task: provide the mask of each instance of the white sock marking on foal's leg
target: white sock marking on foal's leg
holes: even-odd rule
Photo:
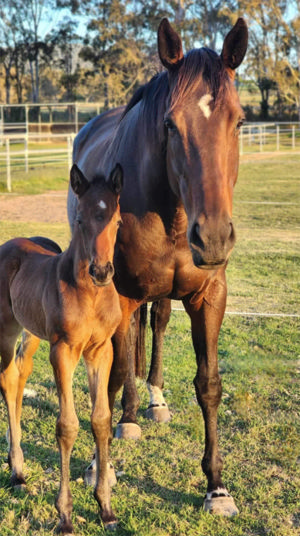
[[[212,112],[210,107],[209,104],[212,100],[213,98],[211,94],[204,94],[200,99],[198,103],[199,108],[200,108],[203,113],[204,117],[207,119],[209,118]]]

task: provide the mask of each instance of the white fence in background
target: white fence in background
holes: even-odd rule
[[[0,137],[0,173],[6,174],[6,180],[7,190],[11,192],[12,176],[12,172],[22,171],[27,174],[30,168],[36,168],[40,166],[49,166],[66,165],[66,177],[72,164],[72,153],[75,134],[48,134],[36,133],[34,134],[16,134],[9,136]]]
[[[18,133],[0,135],[0,174],[4,174],[7,188],[11,192],[12,177],[13,173],[19,171],[27,174],[30,168],[36,168],[40,166],[46,166],[65,165],[67,175],[72,163],[72,155],[73,143],[76,132],[56,134],[40,131],[33,133]],[[242,127],[240,134],[240,154],[244,155],[258,152],[295,151],[300,152],[300,123],[277,123],[253,124],[249,123]]]
[[[259,152],[268,152],[295,149],[300,149],[300,122],[295,123],[248,123],[242,127],[240,135],[240,154],[243,154]]]

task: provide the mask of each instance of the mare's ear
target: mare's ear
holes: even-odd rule
[[[159,26],[158,31],[158,51],[160,59],[162,63],[168,70],[172,71],[177,69],[181,65],[183,58],[182,42],[179,36],[170,24],[167,18],[163,18]]]
[[[74,192],[79,198],[86,192],[90,185],[90,184],[76,164],[73,164],[70,174],[70,183],[72,188]]]
[[[111,172],[109,177],[109,181],[111,185],[114,192],[119,195],[121,192],[123,185],[123,171],[122,167],[118,162]]]
[[[230,31],[225,38],[221,55],[223,62],[227,68],[233,71],[241,64],[245,55],[247,49],[248,39],[248,31],[246,23],[243,18],[239,18],[234,26]]]

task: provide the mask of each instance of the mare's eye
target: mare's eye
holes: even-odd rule
[[[170,118],[166,118],[164,121],[164,124],[166,128],[167,128],[169,132],[174,133],[177,131],[176,125],[174,123]]]
[[[80,214],[77,214],[76,217],[76,221],[80,226],[82,223],[82,218]]]
[[[104,221],[104,214],[99,212],[97,214],[96,212],[95,219],[100,222]]]
[[[245,119],[246,118],[240,118],[238,122],[237,121],[236,129],[238,130],[243,126]]]

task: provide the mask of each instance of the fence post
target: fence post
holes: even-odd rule
[[[72,158],[73,140],[73,136],[68,136],[68,168],[68,172],[70,171],[72,164]]]
[[[279,151],[280,145],[280,128],[278,124],[276,127],[276,150]]]
[[[240,138],[240,155],[243,155],[243,141],[244,131],[243,127],[241,127]]]
[[[292,148],[295,149],[295,125],[292,125]]]
[[[28,150],[28,134],[25,134],[24,143],[24,147],[25,165],[25,172],[28,173],[28,159],[29,155]]]
[[[6,159],[7,177],[7,188],[8,192],[11,192],[11,179],[10,160],[10,142],[9,138],[6,138]]]
[[[262,132],[262,128],[260,125],[259,130],[259,134],[260,148],[260,152],[264,151],[263,150],[263,145]]]

